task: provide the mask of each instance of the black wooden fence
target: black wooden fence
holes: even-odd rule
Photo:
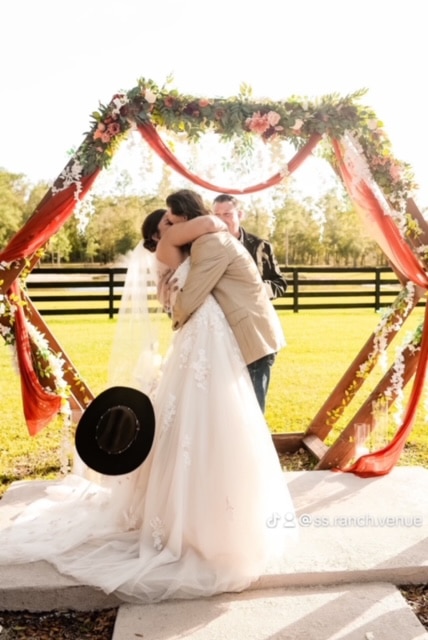
[[[288,282],[287,295],[274,301],[275,307],[279,310],[289,310],[295,313],[306,310],[325,309],[370,308],[375,310],[390,306],[401,287],[393,271],[386,267],[377,268],[373,267],[351,268],[329,267],[284,267],[282,270]],[[53,268],[42,267],[32,271],[27,280],[28,293],[42,315],[108,314],[111,319],[117,313],[123,289],[126,268],[93,267]]]

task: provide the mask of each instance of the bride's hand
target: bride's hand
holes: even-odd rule
[[[177,278],[172,277],[174,273],[174,269],[169,269],[160,276],[157,287],[157,295],[158,299],[166,312],[169,313],[171,309],[170,300],[171,292],[178,290]]]
[[[228,226],[226,224],[220,217],[213,214],[211,214],[211,217],[214,221],[215,222],[213,231],[226,231],[228,230]]]

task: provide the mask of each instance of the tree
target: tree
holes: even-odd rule
[[[21,227],[24,221],[26,208],[26,203],[28,196],[29,184],[23,174],[18,174],[10,173],[3,169],[0,169],[0,246],[3,248]]]
[[[323,242],[325,250],[325,260],[328,264],[358,267],[364,265],[368,259],[373,264],[378,264],[382,253],[373,240],[369,237],[368,232],[363,226],[359,216],[351,202],[347,196],[333,190],[321,197],[320,204],[324,213],[323,236]]]
[[[28,197],[26,201],[24,213],[25,221],[30,217],[44,197],[48,191],[50,185],[44,181],[40,181],[30,188]]]
[[[69,233],[64,225],[61,229],[48,240],[45,251],[46,256],[50,258],[51,262],[59,264],[63,261],[68,261],[69,258],[72,251],[72,245],[69,238]]]
[[[146,199],[136,196],[117,198],[113,197],[103,198],[95,198],[94,203],[95,211],[87,226],[85,234],[92,239],[93,247],[98,246],[94,257],[99,261],[105,263],[112,262],[120,255],[126,254],[130,250],[132,250],[141,239],[141,225],[147,214],[154,209],[164,205],[164,201],[155,196]]]
[[[278,261],[287,265],[308,264],[314,264],[320,252],[320,223],[316,219],[311,206],[311,200],[301,201],[289,196],[283,201],[282,206],[275,210],[272,242]]]

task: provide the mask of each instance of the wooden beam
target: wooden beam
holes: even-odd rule
[[[327,453],[329,449],[327,445],[323,443],[321,439],[320,439],[315,435],[311,434],[309,435],[305,435],[303,439],[303,443],[306,449],[312,453],[315,457],[315,458],[319,460],[323,458]]]
[[[315,435],[323,442],[363,384],[366,378],[357,374],[362,366],[366,363],[371,353],[375,350],[376,333],[374,331],[342,377],[332,392],[313,419],[305,432],[305,436]],[[391,326],[405,320],[416,305],[421,296],[426,291],[417,287],[411,306],[401,309],[398,296],[392,306],[394,310],[391,318]],[[388,346],[398,332],[398,329],[392,328],[384,338]],[[370,372],[376,363],[375,358],[366,369],[366,373]]]
[[[357,432],[357,425],[362,423],[367,424],[370,433],[377,427],[373,419],[373,404],[380,399],[386,403],[388,408],[392,405],[395,400],[397,395],[392,384],[392,378],[395,373],[395,368],[393,364],[391,367],[366,400],[349,424],[342,432],[337,439],[319,459],[316,469],[322,469],[337,468],[342,469],[355,457],[356,451],[355,452],[358,435]],[[403,384],[405,386],[413,376],[416,370],[419,358],[420,350],[415,350],[409,345],[403,351],[402,355],[404,359]],[[384,394],[386,389],[390,390],[391,394],[386,398]]]
[[[277,452],[280,453],[295,453],[302,447],[304,432],[292,432],[290,433],[273,433],[272,436],[273,442]]]

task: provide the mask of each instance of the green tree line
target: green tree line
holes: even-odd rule
[[[274,190],[269,211],[260,199],[255,198],[249,203],[245,203],[245,218],[242,225],[248,230],[270,241],[273,245],[279,263],[286,266],[308,265],[349,266],[379,266],[387,264],[385,258],[366,230],[362,228],[360,220],[345,192],[338,185],[315,198],[311,197],[301,198],[288,189],[280,188]],[[43,262],[52,264],[69,263],[91,263],[110,264],[118,260],[138,243],[141,237],[141,225],[146,215],[155,208],[164,206],[166,195],[176,188],[171,181],[169,172],[166,167],[156,193],[143,195],[127,194],[125,187],[114,194],[92,196],[93,211],[83,232],[79,230],[79,222],[75,216],[71,217],[57,234],[51,238],[45,248]],[[4,247],[30,216],[50,186],[45,183],[31,184],[23,174],[15,174],[0,168],[0,246]]]

